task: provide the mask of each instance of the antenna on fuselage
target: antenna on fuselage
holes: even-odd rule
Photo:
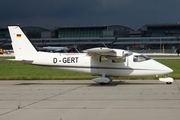
[[[77,45],[74,44],[73,46],[75,50],[79,53],[80,53],[77,48]]]
[[[112,41],[111,46],[111,48],[114,48],[114,44],[117,40],[117,38],[116,36],[114,41]]]
[[[104,45],[107,49],[107,47],[104,43],[104,42],[101,43]]]

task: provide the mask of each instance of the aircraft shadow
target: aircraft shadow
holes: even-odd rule
[[[89,85],[91,83],[35,83],[31,82],[33,83],[26,83],[14,84],[17,85]]]
[[[163,83],[159,83],[155,82],[151,81],[153,82],[146,82],[148,83],[144,82],[137,82],[129,81],[131,82],[127,81],[129,82],[125,81],[112,81],[111,83],[106,85],[102,85],[95,83],[94,83],[88,86],[92,87],[96,87],[97,85],[97,87],[102,86],[111,86],[124,85],[165,85]]]
[[[131,81],[126,82],[128,81],[113,81],[110,83],[105,85],[101,85],[97,83],[85,83],[81,82],[83,83],[78,82],[76,83],[77,82],[69,83],[41,83],[29,82],[31,83],[27,82],[29,83],[23,82],[25,83],[14,84],[17,85],[85,85],[89,87],[97,87],[102,86],[103,88],[103,86],[107,87],[108,85],[108,87],[112,86],[123,85],[164,85],[164,83],[159,83],[155,82],[151,81],[153,82],[148,82],[146,83],[145,81],[141,82],[134,82],[133,80]]]

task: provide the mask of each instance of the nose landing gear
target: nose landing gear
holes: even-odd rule
[[[159,78],[159,81],[164,82],[167,84],[173,84],[171,83],[175,80],[174,79],[170,77],[169,78],[167,74],[165,77],[166,78]]]

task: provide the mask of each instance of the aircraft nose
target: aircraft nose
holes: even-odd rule
[[[167,67],[167,71],[170,73],[174,71],[171,69],[172,68]]]
[[[170,68],[164,65],[163,65],[162,69],[163,67],[163,72],[164,70],[167,74],[172,72],[174,71]]]
[[[157,66],[155,67],[161,71],[157,71],[157,72],[161,72],[161,74],[168,74],[172,72],[173,72],[173,70],[167,66],[161,63],[157,62],[155,63],[158,63],[153,65]]]

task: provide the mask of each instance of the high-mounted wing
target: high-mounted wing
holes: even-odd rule
[[[83,52],[87,53],[91,56],[96,55],[102,55],[106,56],[106,57],[111,59],[111,58],[115,59],[113,58],[120,59],[121,59],[128,56],[132,55],[132,52],[130,52],[125,50],[119,49],[118,49],[102,48],[104,47],[100,48],[95,48],[84,50]]]
[[[116,53],[117,52],[113,50],[113,49],[101,47],[102,48],[94,48],[83,50],[83,52],[88,53],[90,55],[111,55],[109,56],[113,55],[113,57]]]

